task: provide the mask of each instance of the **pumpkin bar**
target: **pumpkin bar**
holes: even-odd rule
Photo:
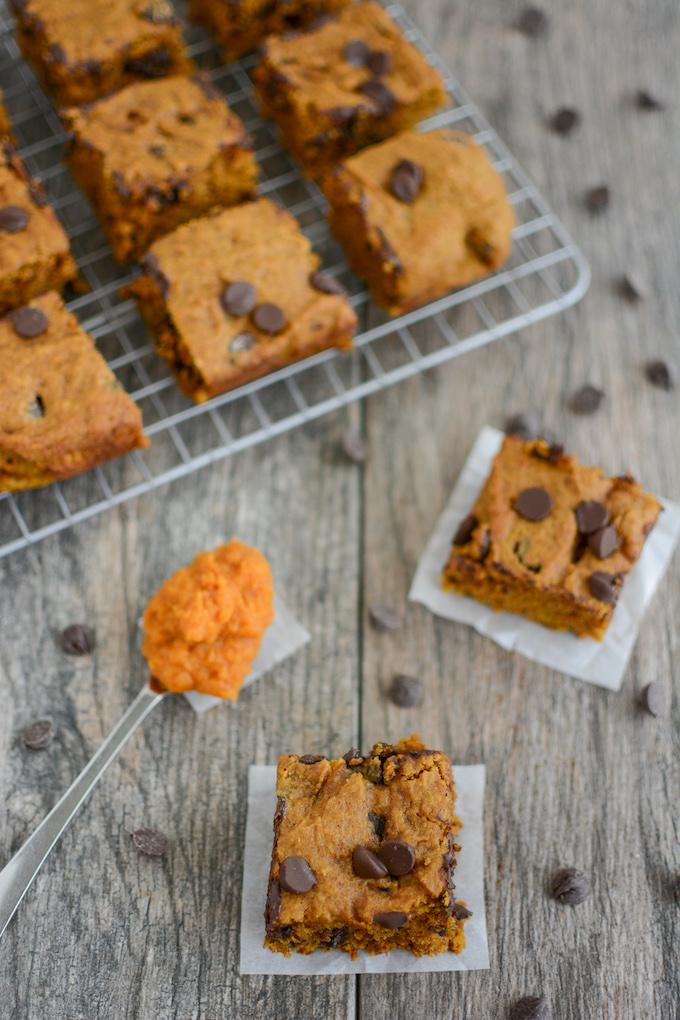
[[[51,291],[0,320],[0,491],[30,489],[72,476],[134,448],[148,445],[142,430],[141,416],[137,407],[120,386],[88,335],[68,311],[57,293]]]
[[[284,145],[313,177],[320,177],[339,161],[368,145],[382,140],[411,126],[444,104],[446,97],[441,76],[399,30],[382,6],[372,2],[351,4],[313,30],[290,37],[270,37],[265,42],[261,62],[254,72],[254,80],[264,115],[278,121]]]
[[[458,953],[464,948],[464,921],[471,913],[455,898],[456,834],[461,825],[455,814],[455,788],[450,760],[440,751],[426,750],[415,735],[394,745],[378,744],[363,758],[355,748],[337,760],[313,755],[280,757],[277,772],[277,804],[274,822],[274,839],[265,912],[265,947],[285,955],[337,948],[355,957],[360,949],[373,955],[400,948],[419,956],[451,951]]]
[[[500,175],[494,170],[484,150],[465,134],[447,128],[426,133],[406,132],[366,149],[337,166],[324,180],[324,189],[329,202],[329,226],[342,243],[353,271],[367,282],[374,301],[393,314],[402,313],[485,276],[503,264],[509,256],[515,216]]]
[[[662,510],[657,498],[645,492],[630,475],[609,477],[597,468],[581,465],[576,457],[542,439],[526,442],[513,436],[506,437],[479,498],[458,528],[443,576],[444,587],[482,602],[494,608],[520,614],[546,626],[599,640],[604,638],[625,578],[641,556],[645,540]]]
[[[192,221],[154,243],[142,262],[146,272],[122,293],[136,296],[141,313],[150,326],[158,353],[168,361],[183,392],[198,402],[330,347],[350,347],[357,320],[343,290],[332,276],[317,269],[319,261],[292,215],[267,199],[263,198]]]
[[[119,262],[142,255],[154,239],[215,206],[229,206],[255,194],[258,172],[251,141],[240,119],[230,111],[221,95],[203,75],[134,83],[117,93],[94,104],[65,111],[63,118],[72,138],[67,159],[72,171],[94,206]]]
[[[58,290],[77,275],[77,267],[70,254],[69,241],[54,212],[47,204],[45,193],[39,184],[30,178],[11,144],[6,141],[0,144],[0,314],[25,304],[38,294],[50,290]]]
[[[46,88],[61,107],[89,102],[121,88],[134,80],[160,77],[189,70],[191,65],[185,51],[180,23],[169,0],[9,0],[16,16],[18,40],[21,50]]]
[[[233,60],[245,53],[256,48],[268,34],[288,32],[306,26],[318,18],[347,4],[351,0],[279,0],[273,3],[269,0],[240,0],[236,3],[232,0],[189,0],[189,15],[203,24],[213,32],[224,49],[226,60]]]

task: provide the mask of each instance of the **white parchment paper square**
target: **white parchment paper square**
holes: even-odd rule
[[[304,646],[310,639],[310,634],[294,616],[290,610],[279,598],[275,596],[274,607],[274,621],[264,634],[258,655],[253,664],[253,668],[242,686],[246,687],[274,667]],[[192,691],[188,691],[184,695],[198,715],[218,705],[227,703],[225,699]]]
[[[641,558],[626,579],[609,628],[602,642],[549,629],[515,614],[496,611],[467,597],[441,589],[441,573],[450,551],[452,537],[459,523],[470,511],[484,484],[503,439],[503,433],[491,427],[484,427],[478,436],[446,506],[419,561],[409,593],[409,599],[423,604],[438,616],[470,625],[506,649],[518,651],[528,658],[566,674],[612,690],[619,689],[645,611],[667,568],[680,534],[680,506],[661,499],[664,509],[645,543]]]
[[[466,946],[461,954],[444,953],[433,956],[416,957],[401,949],[373,957],[361,952],[355,961],[340,950],[318,951],[307,956],[293,953],[288,957],[264,948],[264,912],[273,840],[273,819],[276,806],[276,766],[251,766],[249,770],[248,805],[244,858],[240,946],[240,973],[246,974],[321,975],[418,972],[488,969],[489,964],[484,897],[483,811],[485,765],[453,766],[457,793],[456,812],[464,825],[456,838],[461,847],[455,874],[456,894],[474,914],[465,924]]]

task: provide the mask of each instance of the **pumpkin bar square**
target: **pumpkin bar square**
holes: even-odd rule
[[[319,18],[346,5],[351,0],[279,0],[274,3],[270,0],[240,0],[236,3],[232,0],[189,0],[189,12],[191,17],[212,31],[222,46],[227,60],[233,60],[257,47],[268,34],[289,32],[304,27]]]
[[[94,206],[112,246],[115,258],[122,262],[142,255],[154,239],[216,206],[230,206],[255,194],[258,172],[251,141],[240,118],[230,111],[221,95],[204,75],[134,83],[117,93],[88,106],[65,111],[63,117],[71,137],[67,161],[76,178]]]
[[[331,229],[343,245],[353,272],[366,281],[375,302],[393,314],[402,313],[485,276],[502,265],[509,256],[515,216],[500,175],[493,168],[485,151],[464,133],[446,128],[426,133],[406,132],[366,149],[337,166],[324,180]]]
[[[70,477],[132,449],[149,445],[143,433],[139,409],[121,387],[89,336],[66,308],[58,294],[51,291],[0,320],[0,463],[0,491],[30,489]]]
[[[360,949],[372,955],[400,948],[419,956],[451,951],[457,953],[464,949],[464,921],[471,913],[455,898],[456,836],[461,824],[455,814],[456,793],[450,759],[440,751],[426,750],[416,735],[394,744],[378,744],[363,758],[355,748],[338,760],[311,755],[285,755],[278,760],[273,846],[265,913],[265,947],[286,955],[338,948],[355,958]]]
[[[157,352],[168,361],[184,393],[199,402],[330,347],[349,348],[357,321],[343,289],[331,275],[318,270],[319,260],[292,215],[265,197],[189,222],[153,244],[142,262],[146,272],[123,292],[136,297],[141,313],[150,327]]]
[[[169,0],[10,0],[16,19],[19,45],[25,57],[32,65],[42,83],[60,106],[81,105],[115,91],[135,80],[160,77],[188,71],[192,66],[185,52],[180,23]]]
[[[547,627],[601,640],[608,629],[622,585],[641,555],[645,541],[661,511],[661,504],[629,475],[608,477],[599,468],[581,465],[575,456],[541,439],[526,442],[516,437],[506,437],[481,493],[468,516],[459,524],[443,575],[443,586],[497,609],[520,614]]]
[[[320,178],[336,163],[360,149],[410,127],[445,103],[446,99],[442,77],[411,42],[407,40],[382,6],[374,2],[352,3],[311,31],[297,35],[267,38],[261,61],[253,76],[264,115],[278,122],[284,144],[311,177]]]
[[[25,304],[38,294],[50,290],[59,290],[77,275],[77,267],[70,253],[69,241],[53,210],[49,207],[42,187],[28,175],[22,162],[9,142],[0,143],[0,314]]]

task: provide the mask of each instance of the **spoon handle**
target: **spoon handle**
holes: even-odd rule
[[[0,936],[2,935],[24,896],[50,852],[79,808],[108,766],[114,759],[133,732],[153,708],[165,697],[165,693],[156,693],[147,686],[141,690],[110,734],[75,780],[28,839],[0,872]]]

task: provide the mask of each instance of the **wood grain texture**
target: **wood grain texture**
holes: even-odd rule
[[[680,1008],[680,907],[673,890],[680,868],[678,840],[679,746],[680,562],[676,559],[643,625],[621,694],[613,694],[568,679],[506,652],[462,626],[441,621],[405,600],[415,564],[479,428],[528,407],[586,461],[636,473],[653,491],[680,500],[680,400],[647,384],[640,366],[652,355],[678,359],[680,234],[680,13],[674,0],[583,0],[549,5],[550,31],[543,40],[527,40],[512,27],[521,5],[491,1],[405,0],[408,7],[584,246],[595,274],[591,292],[577,309],[371,398],[366,404],[247,452],[0,563],[0,677],[5,709],[0,718],[0,863],[16,850],[108,732],[144,679],[137,622],[147,599],[166,575],[196,552],[233,533],[266,549],[286,599],[314,635],[309,648],[230,706],[197,719],[180,699],[161,706],[106,776],[41,873],[0,945],[0,1017],[15,1020],[338,1020],[342,1018],[468,1020],[504,1017],[516,996],[543,991],[560,1020],[677,1020]],[[415,729],[460,762],[487,762],[486,810],[487,900],[492,970],[482,973],[325,979],[240,978],[238,936],[247,767],[289,750],[342,753],[351,743],[398,737]],[[574,864],[592,875],[593,895],[581,908],[560,908],[545,893],[551,873],[560,864]],[[55,648],[54,632],[78,618],[97,625],[97,652],[89,659],[68,659]],[[395,671],[417,672],[426,681],[427,699],[420,710],[404,711],[388,704],[383,689]],[[166,861],[152,861],[135,854],[126,832],[144,824],[160,827],[173,841]],[[608,399],[596,416],[578,419],[566,409],[567,394],[586,380],[604,386]],[[348,420],[361,424],[370,447],[363,470],[338,459],[336,443]],[[406,625],[397,634],[378,634],[366,624],[366,605],[376,599],[403,607]],[[19,745],[23,725],[47,714],[59,728],[49,752],[30,754]],[[651,679],[663,684],[673,713],[655,722],[636,708],[637,691]],[[545,118],[563,103],[580,108],[584,122],[568,140],[549,133]],[[614,281],[629,268],[645,274],[650,296],[636,307],[620,300]],[[611,211],[594,219],[580,205],[585,188],[603,181],[612,187]],[[641,113],[631,98],[642,85],[668,99],[664,113]]]

